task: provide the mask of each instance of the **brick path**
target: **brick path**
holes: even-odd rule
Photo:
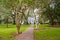
[[[33,29],[34,31],[33,26],[32,24],[28,29],[27,29],[21,34],[15,37],[17,38],[14,40],[34,40],[33,33]]]

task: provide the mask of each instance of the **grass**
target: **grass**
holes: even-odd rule
[[[14,40],[14,36],[10,34],[14,33],[12,32],[17,32],[16,26],[12,24],[9,24],[9,28],[6,28],[6,24],[0,24],[0,40]],[[22,25],[20,31],[22,32],[27,28],[28,28],[29,25]]]
[[[40,23],[39,28],[46,28],[48,29],[40,30],[34,30],[34,40],[60,40],[60,28],[48,27],[50,25],[44,24],[41,25]]]

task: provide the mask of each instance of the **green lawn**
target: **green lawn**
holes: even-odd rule
[[[0,40],[14,40],[14,36],[12,35],[11,34],[15,32],[17,32],[16,26],[12,24],[9,24],[9,28],[6,28],[6,24],[0,24]],[[20,31],[22,32],[27,28],[28,28],[29,25],[22,25]]]
[[[34,40],[60,40],[60,28],[48,27],[48,25],[44,24],[40,25],[39,24],[39,28],[45,28],[47,29],[39,30],[34,30]]]

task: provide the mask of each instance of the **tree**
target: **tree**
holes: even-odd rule
[[[46,7],[46,9],[44,13],[42,14],[46,16],[46,19],[47,17],[49,21],[50,19],[50,24],[52,25],[56,24],[56,21],[57,23],[60,18],[58,17],[60,17],[59,14],[59,12],[60,14],[59,9],[60,11],[59,6],[60,8],[59,3],[60,3],[59,0],[51,0],[50,2]]]
[[[16,26],[19,34],[20,26],[19,28],[20,24],[19,26],[18,14],[17,16],[18,12],[17,9],[19,8],[15,8],[18,6],[19,0],[2,0],[1,3],[2,1],[2,6],[6,9],[12,10],[11,11],[11,13],[13,9],[15,16],[15,18]],[[7,13],[7,12],[6,11],[6,13]]]
[[[55,2],[55,11],[54,11],[57,18],[56,21],[57,19],[58,24],[60,24],[60,20],[59,22],[60,18],[60,0],[54,0]]]

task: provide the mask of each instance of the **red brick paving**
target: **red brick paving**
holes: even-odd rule
[[[27,29],[21,34],[15,37],[17,38],[14,40],[34,40],[33,33],[33,29],[34,31],[33,26],[32,24],[28,29]]]

